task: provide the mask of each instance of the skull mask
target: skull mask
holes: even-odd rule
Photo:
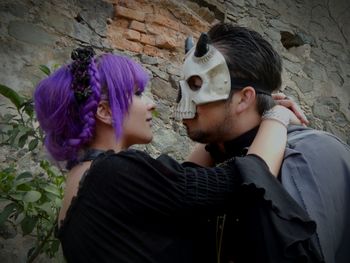
[[[175,112],[175,117],[178,119],[190,119],[195,117],[196,111],[196,105],[198,105],[221,100],[226,100],[229,96],[231,84],[229,69],[223,56],[215,47],[209,44],[209,39],[206,33],[202,33],[198,41],[197,45],[189,50],[186,55],[183,67],[183,75],[184,79],[180,81],[180,91],[178,100],[180,99],[179,103]],[[200,78],[201,82],[200,86],[191,85],[191,78],[193,77]],[[189,41],[186,41],[186,49],[188,50]]]

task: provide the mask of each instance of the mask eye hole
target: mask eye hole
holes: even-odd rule
[[[195,75],[196,76],[191,76],[187,81],[188,84],[191,90],[196,91],[200,89],[202,85],[203,81],[202,80],[199,76]]]

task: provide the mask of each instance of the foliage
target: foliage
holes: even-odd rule
[[[54,236],[54,230],[56,226],[59,209],[61,205],[63,194],[64,177],[62,171],[56,168],[46,160],[36,160],[40,165],[37,172],[25,171],[20,171],[16,162],[8,163],[7,166],[0,168],[0,199],[3,209],[0,213],[0,225],[8,222],[16,228],[20,227],[22,231],[23,236],[28,235],[34,236],[36,239],[36,245],[27,252],[27,262],[32,262],[39,254],[44,253],[51,257],[55,255],[59,247],[59,242]],[[42,145],[43,136],[37,124],[34,113],[34,109],[32,100],[21,96],[17,92],[10,88],[0,84],[0,94],[7,98],[11,101],[12,105],[8,107],[9,113],[0,116],[1,123],[0,138],[0,146],[7,145],[12,149],[24,152],[31,155],[34,159]],[[45,74],[50,75],[50,70],[45,66],[41,65],[40,68]]]

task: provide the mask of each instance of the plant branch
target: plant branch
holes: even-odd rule
[[[57,223],[54,223],[50,229],[42,242],[38,245],[30,256],[27,260],[26,263],[32,263],[40,253],[44,246],[50,238],[52,235]]]

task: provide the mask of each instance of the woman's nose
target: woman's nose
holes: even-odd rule
[[[147,108],[150,112],[151,111],[155,110],[156,106],[156,105],[153,101],[149,103],[147,103]]]
[[[142,98],[143,98],[145,105],[146,103],[147,110],[151,111],[155,109],[156,108],[156,104],[154,102],[152,98],[151,100],[151,98],[147,96],[143,96]]]

